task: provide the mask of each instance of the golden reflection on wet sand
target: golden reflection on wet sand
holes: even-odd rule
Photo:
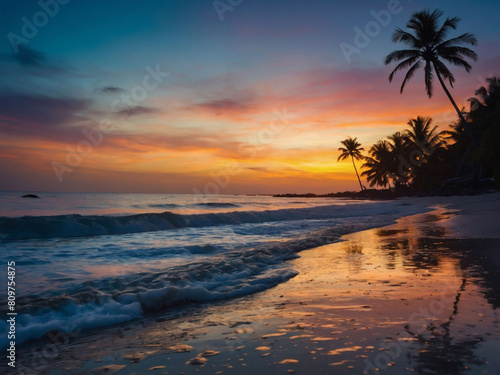
[[[500,244],[499,240],[457,239],[450,237],[440,222],[450,214],[439,208],[432,213],[403,218],[391,226],[352,234],[344,237],[344,241],[301,252],[301,257],[286,264],[300,272],[298,276],[274,288],[250,296],[200,307],[190,307],[173,319],[169,316],[152,318],[117,329],[80,337],[66,350],[68,354],[59,358],[52,373],[64,373],[63,368],[82,373],[104,365],[126,364],[127,368],[116,373],[140,373],[153,366],[164,365],[169,374],[187,373],[214,374],[269,374],[293,372],[300,374],[351,374],[374,373],[393,374],[414,373],[423,374],[500,373],[499,267],[492,252]],[[182,344],[190,350],[176,351],[167,349]],[[218,353],[207,358],[202,355],[208,351]]]

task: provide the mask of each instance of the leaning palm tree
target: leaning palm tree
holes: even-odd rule
[[[405,31],[399,28],[394,31],[393,42],[402,42],[408,45],[411,49],[397,50],[386,56],[385,61],[386,65],[394,61],[400,62],[394,69],[388,78],[391,83],[396,72],[408,69],[400,90],[401,94],[406,84],[420,67],[424,67],[425,86],[428,97],[432,97],[433,91],[433,79],[435,73],[444,91],[454,107],[470,138],[476,143],[475,137],[445,84],[444,80],[447,80],[452,88],[455,81],[454,76],[442,60],[463,68],[469,73],[472,67],[465,59],[477,60],[477,54],[463,45],[477,45],[477,40],[473,34],[465,33],[457,37],[446,39],[448,33],[451,29],[455,30],[460,19],[456,17],[446,19],[440,28],[438,22],[444,11],[434,10],[431,14],[429,10],[424,10],[413,14],[406,26],[411,31]]]
[[[363,190],[363,186],[360,179],[354,160],[358,160],[363,159],[361,152],[365,150],[362,148],[360,143],[354,138],[350,137],[340,142],[346,147],[340,147],[337,151],[341,151],[341,155],[338,157],[337,161],[344,160],[351,156],[352,161],[360,186],[361,190]]]

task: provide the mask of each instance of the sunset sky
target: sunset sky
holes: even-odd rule
[[[1,1],[0,46],[0,190],[40,191],[204,193],[322,193],[359,189],[350,160],[337,163],[339,142],[349,136],[357,137],[366,149],[381,138],[403,128],[411,117],[430,115],[443,129],[458,116],[437,83],[433,99],[426,97],[421,73],[416,75],[400,96],[401,73],[391,85],[387,78],[393,67],[383,65],[383,58],[393,50],[403,47],[392,43],[391,36],[396,27],[403,27],[414,11],[439,7],[446,15],[463,18],[452,37],[468,31],[475,34],[480,44],[474,49],[480,57],[469,74],[452,66],[457,81],[452,93],[461,107],[489,75],[500,75],[500,1],[429,1],[425,0],[377,1],[285,1],[235,0],[151,1],[44,0],[40,1]],[[371,33],[367,44],[347,57],[340,47],[343,42],[355,46],[356,29]]]

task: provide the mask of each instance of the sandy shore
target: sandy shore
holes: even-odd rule
[[[173,316],[167,313],[102,331],[85,333],[57,346],[50,360],[37,360],[34,353],[43,351],[50,343],[40,342],[19,354],[27,373],[76,374],[287,374],[369,374],[373,373],[394,374],[414,373],[425,374],[500,374],[500,260],[500,225],[497,217],[500,212],[500,193],[480,196],[464,197],[406,198],[401,200],[409,205],[413,201],[423,202],[433,208],[428,213],[401,218],[396,224],[344,236],[344,241],[301,252],[301,257],[288,263],[300,273],[296,277],[271,289],[245,297],[201,306],[187,306]]]
[[[498,217],[500,213],[500,193],[471,196],[437,197],[411,198],[403,198],[402,201],[414,202],[421,202],[430,206],[444,205],[454,214],[440,224],[448,229],[448,232],[452,235],[463,238],[500,238],[500,222]]]

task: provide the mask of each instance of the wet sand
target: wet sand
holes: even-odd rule
[[[476,197],[426,198],[429,205],[438,204],[432,212],[402,218],[394,225],[346,235],[344,241],[300,252],[301,258],[288,262],[300,275],[274,288],[238,299],[199,306],[187,306],[173,316],[166,313],[114,328],[82,334],[49,348],[54,352],[49,360],[36,359],[36,352],[48,351],[50,343],[41,342],[19,353],[26,370],[37,368],[39,373],[62,374],[245,374],[405,374],[496,374],[500,373],[500,225],[495,218],[500,211],[500,194]]]

